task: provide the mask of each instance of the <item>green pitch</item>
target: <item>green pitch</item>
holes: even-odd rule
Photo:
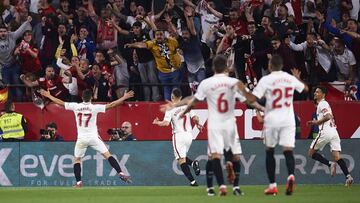
[[[161,203],[199,203],[204,202],[208,203],[233,202],[260,203],[264,202],[269,203],[274,202],[308,203],[343,203],[360,202],[359,195],[360,189],[360,185],[354,185],[350,188],[347,188],[342,185],[296,185],[294,196],[284,196],[284,186],[279,187],[280,193],[276,196],[267,196],[263,195],[263,190],[265,186],[243,186],[242,189],[245,195],[240,197],[235,197],[231,193],[224,197],[214,196],[216,197],[208,197],[205,191],[205,187],[194,188],[185,186],[172,186],[150,187],[129,186],[123,187],[86,187],[79,189],[75,189],[67,187],[50,187],[28,188],[0,188],[0,203],[53,203],[113,203],[142,203],[146,202]],[[228,188],[229,193],[232,188]]]

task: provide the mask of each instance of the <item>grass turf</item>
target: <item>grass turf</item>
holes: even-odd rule
[[[6,188],[0,188],[0,203],[32,203],[50,203],[54,202],[61,203],[112,203],[110,202],[135,203],[151,202],[158,203],[194,203],[207,202],[205,203],[236,202],[261,203],[263,202],[270,203],[274,202],[309,203],[315,202],[316,203],[345,203],[360,202],[359,197],[360,185],[354,185],[349,188],[339,185],[296,185],[295,192],[291,197],[284,194],[284,186],[279,186],[279,194],[276,196],[267,196],[263,195],[263,190],[266,186],[243,186],[241,187],[245,195],[240,197],[236,197],[230,193],[225,197],[208,197],[205,191],[205,187],[199,187],[195,188],[188,186],[164,186],[144,187],[140,186],[118,187],[84,187],[80,189],[76,189],[67,187],[49,187],[27,188],[20,187]],[[229,187],[228,192],[233,191]]]

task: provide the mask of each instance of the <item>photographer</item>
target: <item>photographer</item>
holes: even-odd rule
[[[46,129],[41,129],[40,131],[41,137],[40,141],[64,141],[63,137],[57,133],[57,127],[56,123],[52,122],[51,122],[46,125]]]
[[[109,141],[135,141],[136,139],[132,133],[132,126],[130,122],[126,121],[124,123],[123,121],[121,128],[116,128],[110,129],[109,128],[108,133],[110,137]]]

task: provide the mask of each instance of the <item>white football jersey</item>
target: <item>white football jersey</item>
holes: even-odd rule
[[[330,106],[327,101],[323,100],[321,100],[318,104],[316,113],[317,115],[317,120],[321,120],[326,114],[332,114],[332,111]],[[336,126],[334,118],[325,122],[321,125],[319,126],[319,130],[324,132],[327,133],[337,134]]]
[[[184,117],[179,119],[179,115],[185,110],[187,106],[186,105],[184,106],[177,107],[165,112],[165,115],[163,120],[170,122],[172,127],[172,133],[174,134],[186,132],[190,133],[192,132],[191,119],[194,116],[193,111],[186,113]]]
[[[302,92],[305,86],[303,83],[293,76],[285,72],[281,71],[275,71],[261,78],[259,82],[253,91],[253,94],[259,99],[265,96],[266,100],[264,122],[264,127],[274,127],[295,126],[295,121],[293,105],[293,97],[294,91]]]
[[[76,121],[77,128],[78,138],[84,138],[92,136],[99,136],[98,132],[97,123],[97,114],[100,113],[104,113],[106,110],[105,105],[99,104],[84,103],[80,103],[70,102],[72,103],[65,102],[65,108],[66,110],[70,110],[74,112]]]
[[[198,87],[196,94],[194,95],[196,99],[201,100],[206,99],[208,106],[208,110],[209,114],[208,119],[208,125],[207,125],[209,129],[225,129],[229,127],[223,123],[233,122],[235,117],[234,111],[235,105],[235,95],[237,91],[237,86],[238,80],[235,78],[231,78],[224,74],[215,74],[215,75],[202,81]]]

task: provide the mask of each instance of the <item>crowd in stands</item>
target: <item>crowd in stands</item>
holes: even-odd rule
[[[80,101],[79,95],[86,89],[92,89],[94,101],[107,102],[121,97],[128,88],[135,90],[136,94],[135,100],[152,101],[170,100],[170,94],[173,87],[181,87],[186,95],[192,94],[202,80],[212,75],[211,60],[217,54],[225,54],[228,58],[228,64],[231,69],[230,75],[244,81],[251,90],[263,75],[268,74],[267,67],[268,60],[274,53],[284,58],[284,71],[291,73],[291,69],[295,68],[300,70],[304,81],[312,88],[323,82],[337,82],[342,85],[350,100],[357,100],[356,89],[360,74],[360,53],[359,0],[173,0],[4,0],[0,0],[0,68],[2,85],[10,85],[10,98],[16,102],[31,101],[39,97],[38,89],[50,89],[51,94],[66,101]],[[311,99],[311,93],[307,95],[298,95],[296,99]]]

